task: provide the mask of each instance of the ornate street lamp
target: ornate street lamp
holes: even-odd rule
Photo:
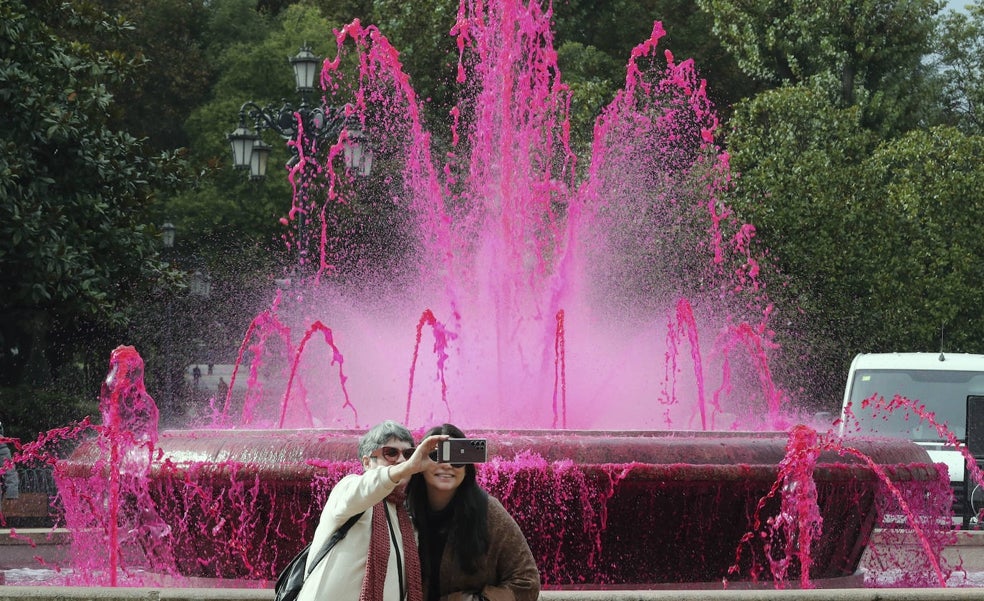
[[[164,320],[161,343],[163,374],[163,395],[158,400],[162,425],[173,425],[172,421],[180,416],[183,403],[187,400],[182,385],[188,340],[201,339],[205,333],[200,328],[187,333],[188,319],[200,319],[207,322],[207,318],[212,287],[212,279],[207,268],[198,256],[181,252],[176,246],[176,228],[172,222],[166,222],[160,227],[164,259],[168,261],[169,269],[182,271],[187,278],[188,287],[186,296],[178,289],[168,287],[163,289],[164,296]],[[192,270],[188,271],[190,265],[200,265]]]
[[[309,47],[305,46],[300,49],[298,54],[288,59],[294,71],[296,87],[296,91],[303,93],[309,93],[314,91],[314,83],[317,72],[321,64],[321,60],[312,53]]]
[[[288,59],[294,73],[296,90],[300,96],[300,103],[296,108],[286,100],[278,107],[271,104],[263,107],[250,100],[240,107],[238,127],[227,136],[232,152],[233,164],[236,169],[249,170],[251,180],[263,180],[266,176],[269,156],[272,148],[261,139],[263,130],[272,130],[284,140],[290,141],[291,156],[285,166],[290,169],[297,165],[303,155],[313,154],[317,148],[342,140],[344,165],[348,171],[363,176],[369,176],[373,157],[358,119],[354,117],[351,105],[335,107],[309,102],[309,98],[316,93],[315,85],[322,61],[305,45],[295,56]],[[298,262],[302,267],[306,262],[306,251],[304,246],[305,210],[301,210],[297,222]],[[307,204],[306,193],[301,202]]]
[[[268,145],[260,139],[256,139],[253,144],[249,166],[250,170],[250,180],[261,180],[265,179],[266,175],[269,156],[272,150],[272,146]]]
[[[249,169],[251,179],[258,180],[264,179],[271,147],[264,143],[260,135],[263,130],[271,129],[285,140],[291,140],[292,157],[287,164],[288,168],[296,164],[300,157],[299,148],[310,149],[314,143],[337,141],[340,135],[345,131],[344,157],[346,168],[364,177],[370,174],[372,163],[372,152],[366,146],[366,140],[357,119],[351,116],[351,106],[335,107],[309,104],[308,98],[315,90],[315,80],[322,61],[306,46],[301,48],[298,54],[288,59],[294,71],[296,91],[300,93],[301,99],[299,106],[295,107],[285,100],[280,107],[269,105],[262,107],[252,101],[244,102],[239,112],[239,126],[226,137],[231,145],[234,167],[238,169]]]

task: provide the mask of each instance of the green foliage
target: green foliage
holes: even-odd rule
[[[306,42],[319,57],[335,52],[328,24],[313,8],[295,5],[288,8],[278,18],[266,22],[264,33],[256,32],[257,39],[248,44],[227,40],[228,44],[217,57],[219,75],[213,87],[212,99],[196,108],[189,116],[185,125],[192,143],[194,160],[202,166],[207,178],[195,189],[170,199],[162,218],[172,221],[179,229],[184,254],[210,258],[211,266],[245,285],[255,273],[272,273],[275,263],[285,261],[284,244],[280,238],[284,231],[277,221],[291,209],[291,190],[284,166],[288,159],[288,149],[285,141],[269,132],[267,142],[273,146],[268,177],[263,183],[250,182],[245,174],[233,169],[226,135],[237,126],[240,108],[245,101],[254,101],[260,105],[279,105],[284,98],[296,98],[293,75],[288,59]],[[239,21],[239,14],[223,6],[223,20],[215,19],[211,25],[226,32],[226,20]],[[235,0],[227,4],[236,6],[243,12],[241,20],[250,21],[248,6]]]
[[[563,72],[563,77],[570,89],[572,99],[570,116],[572,137],[572,146],[576,153],[582,156],[589,156],[594,122],[605,106],[611,102],[619,86],[615,81],[612,74],[624,69],[609,56],[593,47],[574,42],[569,42],[558,48],[558,62],[572,66]]]
[[[865,297],[865,284],[859,264],[864,262],[869,249],[847,245],[844,241],[864,239],[879,212],[865,208],[853,194],[859,163],[878,141],[861,127],[857,108],[837,109],[825,94],[798,86],[768,91],[737,107],[729,140],[731,164],[738,176],[730,203],[739,212],[741,220],[754,223],[760,243],[771,251],[770,259],[790,280],[790,287],[772,290],[772,294],[785,296],[776,303],[780,310],[790,312],[788,319],[795,319],[797,308],[811,316],[820,316],[818,327],[831,330],[808,341],[808,345],[820,344],[857,316],[856,299]]]
[[[0,254],[7,293],[1,302],[6,310],[44,306],[78,316],[98,317],[118,324],[123,317],[119,307],[121,282],[134,282],[153,275],[154,235],[140,221],[152,199],[153,186],[176,183],[172,156],[146,157],[139,141],[127,132],[113,129],[107,112],[114,101],[105,84],[122,75],[115,57],[97,53],[61,38],[21,3],[6,1],[0,33],[0,47],[5,58],[0,73],[0,149]]]
[[[910,348],[935,349],[942,332],[944,348],[951,351],[984,352],[984,325],[979,320],[984,294],[981,284],[984,279],[984,238],[980,234],[979,216],[984,209],[984,193],[980,186],[984,172],[984,137],[965,135],[953,128],[941,127],[911,132],[901,138],[882,144],[864,166],[870,180],[885,197],[886,210],[896,217],[897,245],[881,258],[881,277],[872,278],[870,303],[879,310],[873,314],[880,319],[880,333],[885,339]]]
[[[936,121],[953,125],[970,134],[984,134],[984,117],[981,113],[981,108],[984,104],[984,4],[968,5],[968,13],[949,12],[942,17],[934,42],[937,77],[935,81],[939,87],[940,114]]]
[[[975,133],[973,99],[979,85],[979,30],[969,25],[973,21],[956,15],[945,18],[932,46],[929,34],[939,2],[740,2],[700,0],[700,6],[715,16],[715,32],[748,74],[781,88],[741,101],[730,125],[729,148],[737,178],[731,201],[743,218],[756,226],[759,239],[770,251],[769,260],[788,277],[788,285],[770,290],[788,327],[779,332],[792,356],[811,357],[837,388],[849,358],[858,351],[938,349],[941,327],[949,350],[980,351],[981,331],[968,314],[979,300],[975,275],[967,262],[968,248],[977,249],[973,231],[957,217],[956,207],[976,207],[981,195],[961,182],[976,171],[971,150],[980,142],[951,129],[918,129],[936,122],[959,124],[965,133]],[[923,57],[935,47],[939,75],[933,76]],[[980,6],[969,9],[979,20]]]
[[[120,127],[139,138],[147,138],[147,147],[158,150],[187,146],[188,142],[181,125],[187,113],[204,100],[213,74],[204,58],[205,28],[208,13],[205,0],[123,0],[113,3],[132,26],[117,40],[95,39],[91,41],[94,46],[108,52],[117,52],[141,62],[138,68],[128,71],[126,81],[114,91],[114,111],[118,116]]]
[[[624,85],[625,69],[633,48],[650,38],[655,21],[661,22],[667,35],[660,41],[660,48],[670,51],[678,62],[693,58],[698,71],[708,82],[709,97],[724,114],[728,114],[733,103],[757,90],[759,86],[739,69],[735,60],[709,32],[712,25],[711,15],[700,10],[692,0],[570,0],[554,3],[556,39],[555,45],[561,49],[569,43],[581,44],[607,56],[614,66],[607,74],[607,82],[604,87],[614,90]],[[566,81],[577,84],[576,75],[580,68],[574,58],[561,56],[559,62]]]
[[[119,89],[142,61],[114,49],[101,50],[91,42],[100,38],[113,39],[130,30],[125,19],[102,14],[87,3],[33,2],[29,9],[23,1],[0,1],[0,181],[0,337],[0,384],[35,388],[19,398],[39,418],[35,399],[51,391],[51,400],[80,398],[93,384],[94,365],[102,366],[115,340],[121,339],[139,310],[133,302],[167,274],[157,257],[158,231],[147,225],[159,192],[178,188],[185,176],[183,158],[172,153],[150,154],[142,142],[121,127],[112,90]],[[49,414],[46,406],[43,418],[67,418],[69,412]],[[13,402],[5,411],[20,410]]]
[[[4,425],[5,436],[19,439],[23,443],[35,440],[39,432],[44,432],[65,426],[73,422],[79,422],[88,416],[93,416],[99,422],[99,400],[98,393],[83,395],[52,388],[21,387],[0,387],[0,406],[2,410],[0,418]]]
[[[208,16],[204,43],[206,57],[211,65],[219,67],[220,57],[232,47],[238,45],[249,47],[263,40],[270,30],[272,18],[269,12],[257,11],[256,0],[212,0],[208,5]]]
[[[426,117],[432,130],[439,136],[446,136],[450,128],[449,113],[456,99],[457,87],[454,80],[458,58],[456,43],[450,32],[456,21],[458,2],[454,0],[423,0],[412,2],[401,0],[374,0],[370,19],[399,51],[404,71],[409,75],[411,84],[424,106]]]
[[[839,75],[844,87],[840,96],[846,100],[850,98],[855,85],[865,87],[878,82],[882,76],[919,58],[925,49],[925,40],[932,27],[931,17],[940,10],[941,3],[934,0],[899,0],[889,1],[852,0],[794,1],[763,0],[745,1],[723,0],[697,0],[700,7],[714,17],[714,32],[736,57],[740,66],[751,76],[775,84],[802,82],[819,73],[831,71]]]
[[[698,0],[699,7],[714,17],[713,31],[746,74],[771,86],[808,83],[826,88],[837,106],[845,107],[857,104],[864,109],[863,119],[867,126],[889,133],[911,127],[917,97],[911,91],[922,85],[926,70],[921,60],[929,49],[929,39],[934,26],[932,18],[942,5],[937,0],[797,0],[792,2],[776,0]]]
[[[984,251],[974,215],[979,212],[984,195],[974,184],[984,173],[980,162],[982,138],[965,136],[953,128],[914,131],[888,142],[861,125],[859,108],[836,108],[824,94],[805,87],[788,87],[765,93],[737,107],[730,143],[733,167],[738,174],[731,202],[744,219],[755,224],[760,239],[781,272],[789,277],[789,287],[773,290],[780,310],[795,327],[779,335],[800,337],[783,341],[828,364],[837,375],[846,359],[862,351],[931,350],[939,347],[940,328],[945,324],[947,351],[984,352],[984,329],[976,318],[981,301],[981,268],[976,258]]]

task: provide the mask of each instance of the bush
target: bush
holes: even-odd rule
[[[96,422],[99,413],[98,398],[87,398],[76,393],[71,393],[53,388],[36,389],[25,386],[16,387],[0,387],[0,419],[4,423],[4,436],[20,439],[21,443],[35,440],[39,434],[83,420],[86,416],[93,416]]]

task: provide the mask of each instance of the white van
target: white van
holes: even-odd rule
[[[889,412],[882,411],[874,414],[861,408],[862,402],[876,394],[890,402],[897,394],[919,405],[925,405],[925,410],[932,413],[936,422],[943,425],[979,459],[984,458],[984,355],[947,353],[882,353],[878,354],[859,354],[854,358],[849,371],[842,409],[842,426],[848,434],[860,425],[860,434],[907,438],[924,447],[933,461],[946,464],[955,494],[955,510],[967,526],[976,512],[984,507],[969,507],[966,489],[966,457],[957,450],[931,425],[914,414],[900,409]],[[982,505],[984,493],[972,483],[973,505]],[[968,407],[971,413],[972,440],[968,441]],[[854,419],[846,414],[849,402]]]

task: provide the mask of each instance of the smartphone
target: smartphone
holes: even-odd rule
[[[487,462],[487,439],[451,438],[441,442],[436,451],[430,455],[433,460],[443,463],[465,464],[482,463]]]

